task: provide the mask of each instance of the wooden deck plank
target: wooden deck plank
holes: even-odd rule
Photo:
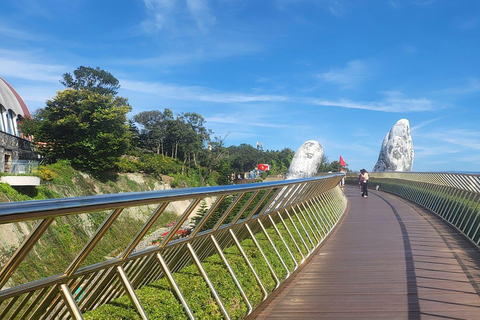
[[[405,200],[383,192],[372,191],[368,198],[362,198],[357,188],[347,187],[345,192],[350,201],[349,210],[341,223],[328,240],[279,292],[267,300],[249,319],[459,319],[480,319],[480,254],[475,248],[453,229],[425,210]]]

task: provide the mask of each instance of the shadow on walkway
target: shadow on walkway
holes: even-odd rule
[[[369,191],[369,198],[361,198],[359,188],[348,186],[344,190],[349,200],[349,210],[338,227],[324,245],[320,247],[310,260],[277,292],[262,305],[248,319],[480,319],[480,255],[476,248],[457,232],[428,211],[412,203],[390,194],[377,191]]]

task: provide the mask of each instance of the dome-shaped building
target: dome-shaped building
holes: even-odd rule
[[[10,84],[0,77],[0,131],[3,132],[20,137],[21,135],[18,129],[17,123],[26,116],[30,118],[30,114],[28,109],[22,98],[20,96]]]
[[[23,136],[19,129],[18,124],[24,117],[30,117],[30,113],[24,101],[11,85],[0,76],[0,172],[12,172],[15,166],[25,167],[24,163],[35,159],[29,139]]]

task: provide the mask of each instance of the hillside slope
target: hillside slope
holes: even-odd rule
[[[139,173],[120,174],[103,179],[99,179],[75,170],[64,164],[57,164],[48,167],[41,175],[48,176],[49,181],[43,180],[40,187],[14,188],[4,183],[0,183],[0,202],[9,202],[55,198],[71,197],[130,192],[161,190],[170,189],[169,177],[165,176],[160,180],[152,176]],[[56,218],[54,222],[36,245],[30,256],[19,268],[10,280],[7,286],[12,286],[63,272],[68,265],[83,247],[108,215],[110,211],[100,211]],[[144,224],[155,209],[156,204],[125,209],[98,247],[98,252],[92,252],[85,263],[90,264],[102,261],[120,253]],[[0,224],[0,266],[4,265],[36,225],[37,221]],[[191,201],[185,200],[171,203],[143,240],[135,250],[140,250],[158,240],[178,218],[188,206]],[[205,203],[211,203],[208,198]]]

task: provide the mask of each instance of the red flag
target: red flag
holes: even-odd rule
[[[346,165],[346,164],[343,158],[342,157],[341,155],[340,157],[340,161],[339,162],[341,167],[345,167]]]
[[[263,171],[269,171],[269,165],[267,164],[258,164],[258,170]]]

